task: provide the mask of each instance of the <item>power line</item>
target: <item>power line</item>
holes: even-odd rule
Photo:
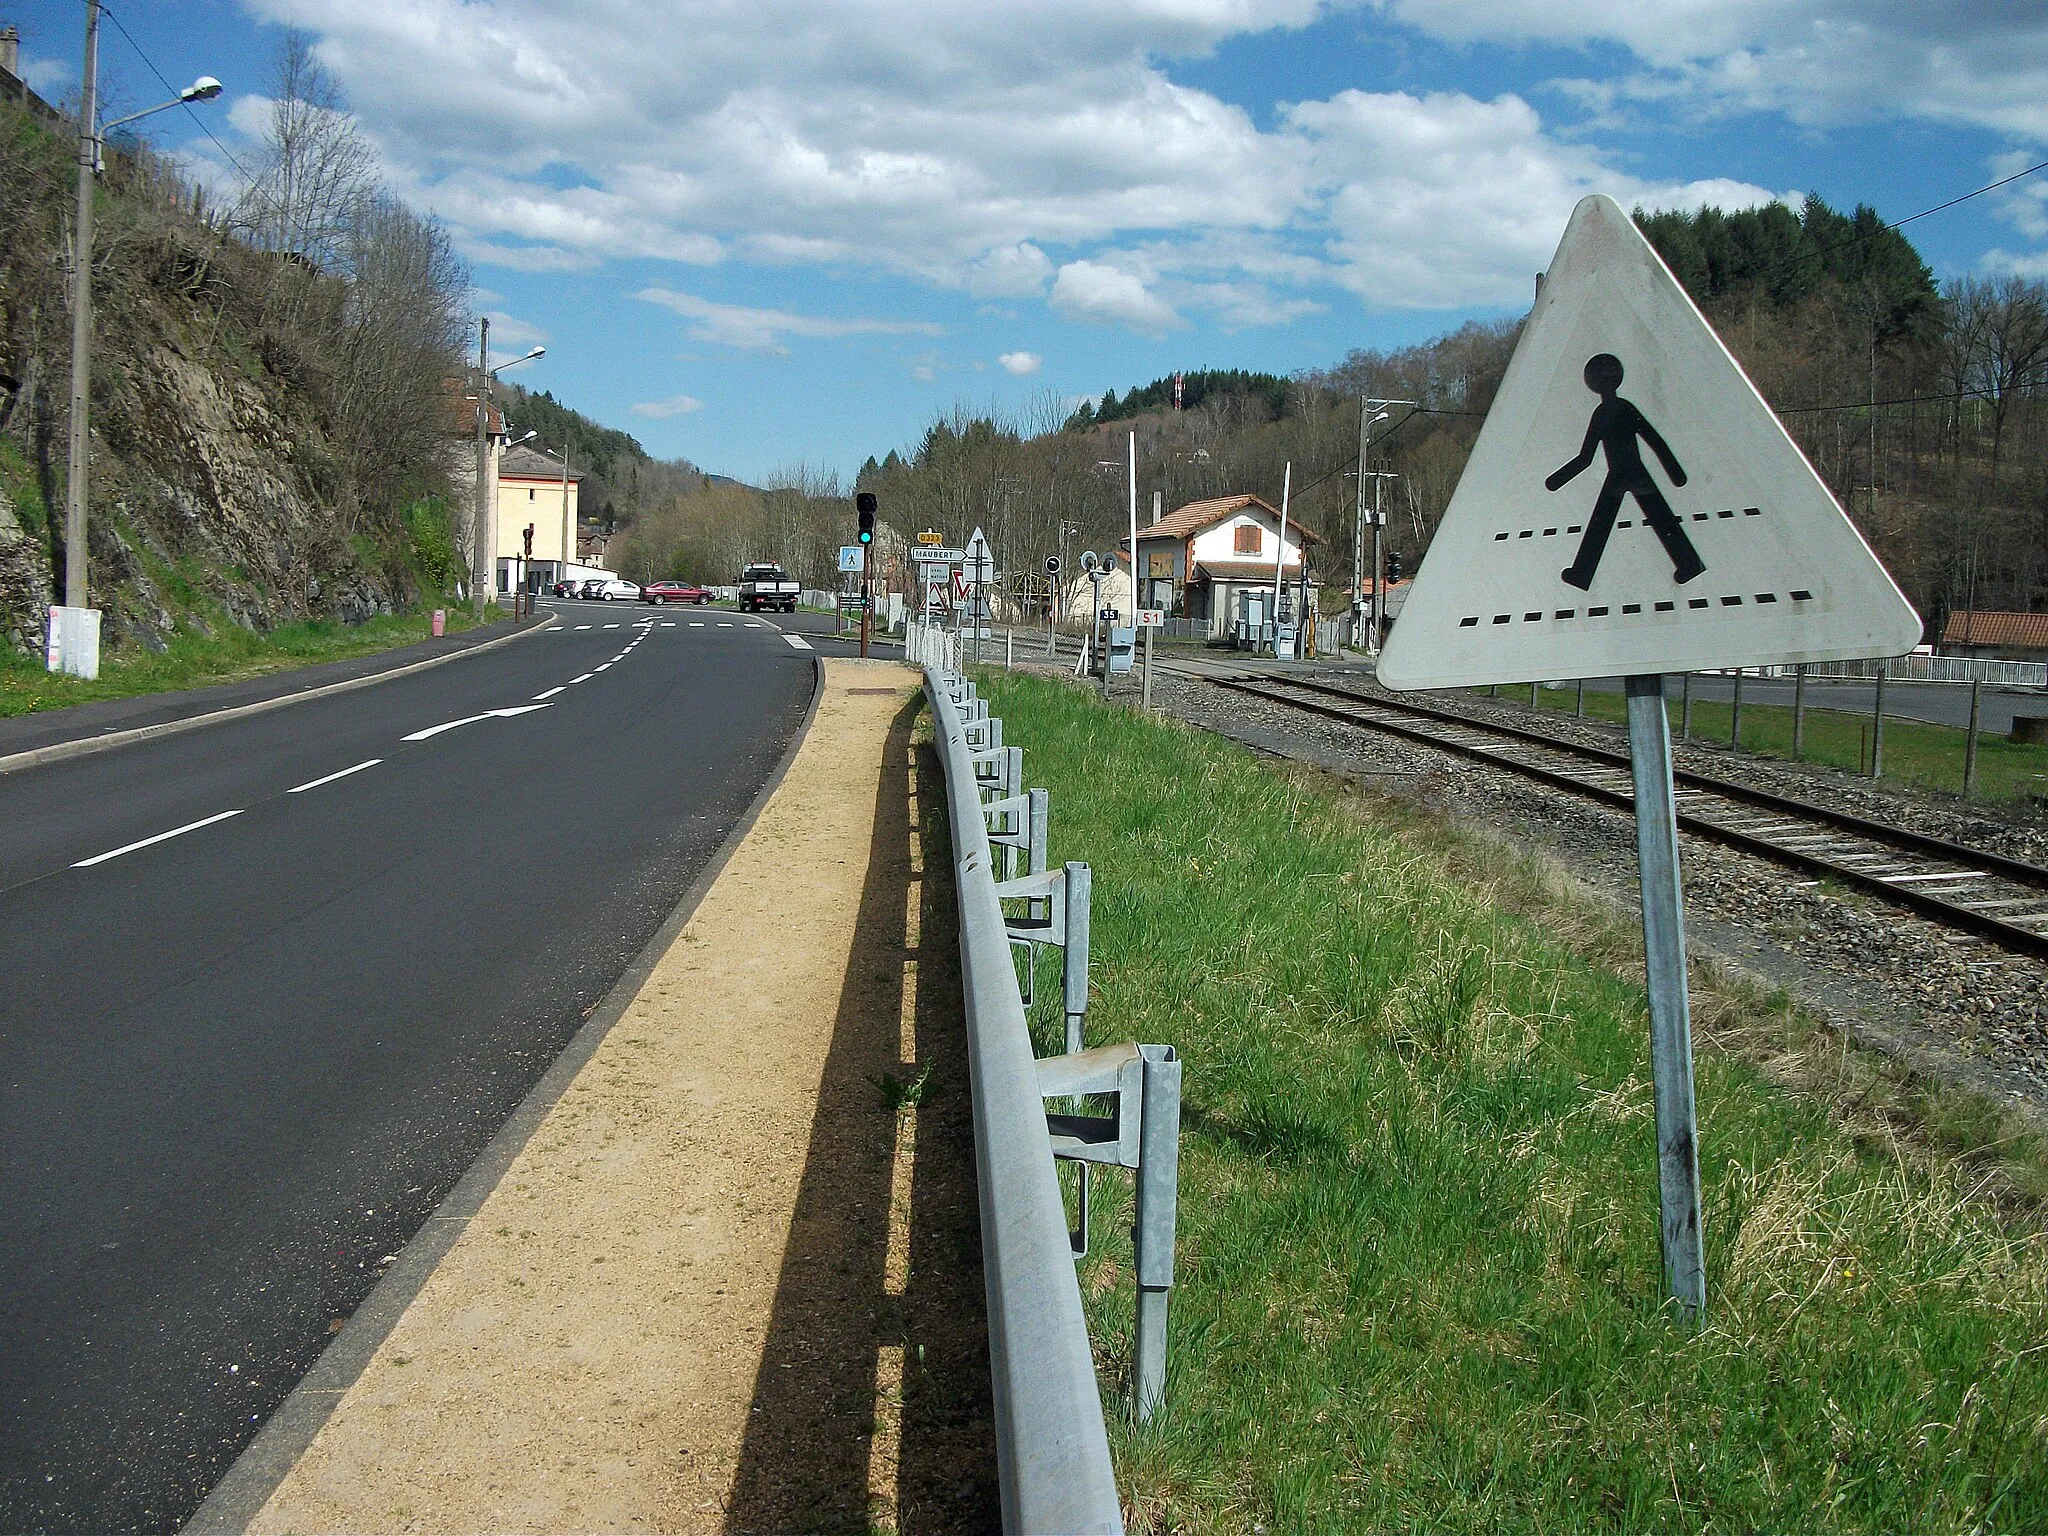
[[[100,7],[101,14],[113,22],[115,27],[168,94],[180,98],[182,94],[178,87],[173,86],[125,27],[119,16],[103,3]],[[190,103],[181,99],[180,104],[186,114],[221,154],[247,182],[253,185],[256,179],[212,133],[203,120],[192,108]]]

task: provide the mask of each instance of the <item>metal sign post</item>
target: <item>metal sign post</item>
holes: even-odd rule
[[[1629,676],[1625,681],[1637,826],[1662,1220],[1661,1248],[1666,1292],[1693,1321],[1703,1312],[1705,1300],[1694,1089],[1681,882],[1668,721],[1661,674]]]
[[[1591,196],[1576,208],[1456,489],[1376,668],[1380,683],[1396,691],[1625,677],[1636,807],[1666,1292],[1684,1318],[1698,1320],[1706,1301],[1679,854],[1663,679],[1667,674],[1903,655],[1921,637],[1920,619],[1766,403],[1630,218],[1611,198]]]

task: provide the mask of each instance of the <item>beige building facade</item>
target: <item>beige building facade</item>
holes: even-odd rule
[[[567,568],[575,563],[580,471],[566,471],[562,458],[521,445],[508,448],[499,459],[496,476],[495,563],[498,591],[507,594],[523,584],[529,590],[542,587],[568,573]],[[523,559],[525,529],[533,528],[531,564]]]

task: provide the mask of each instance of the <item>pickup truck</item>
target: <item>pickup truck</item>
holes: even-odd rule
[[[738,589],[738,606],[743,613],[772,609],[794,614],[799,598],[801,584],[789,577],[780,566],[772,564],[752,564],[744,567]]]

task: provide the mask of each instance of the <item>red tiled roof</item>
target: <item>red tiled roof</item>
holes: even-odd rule
[[[1941,644],[2025,648],[2048,648],[2048,614],[1996,611],[1959,610],[1949,613]]]
[[[1160,537],[1186,538],[1220,522],[1246,508],[1256,508],[1277,524],[1280,512],[1252,493],[1231,496],[1191,502],[1162,517],[1158,522],[1138,530],[1139,541]],[[1313,531],[1290,519],[1289,532],[1297,532],[1303,542],[1312,544],[1324,541]]]
[[[476,428],[476,397],[468,391],[466,380],[459,378],[444,379],[444,392],[449,430],[458,437],[473,438]],[[502,409],[493,401],[488,407],[486,430],[490,435],[502,435],[506,432]]]

